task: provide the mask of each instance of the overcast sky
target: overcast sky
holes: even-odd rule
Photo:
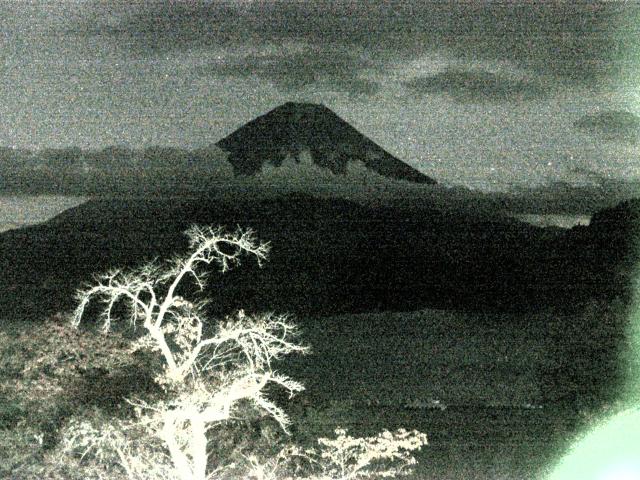
[[[567,180],[579,182],[598,176],[640,179],[640,8],[637,2],[501,2],[400,0],[396,1],[209,1],[77,0],[7,0],[0,3],[1,49],[0,145],[31,148],[78,146],[85,148],[121,144],[135,148],[158,144],[191,148],[213,143],[248,121],[288,100],[323,103],[394,155],[440,181],[500,190],[512,184]]]

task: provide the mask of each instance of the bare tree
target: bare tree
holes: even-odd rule
[[[190,253],[163,265],[151,263],[130,271],[114,270],[96,278],[96,282],[77,292],[78,306],[73,315],[73,324],[78,327],[91,301],[99,302],[102,306],[100,316],[104,333],[108,332],[121,311],[118,306],[126,306],[128,320],[134,326],[142,325],[143,333],[132,343],[132,351],[144,349],[159,353],[164,365],[155,380],[164,387],[166,395],[159,401],[127,400],[136,410],[132,419],[107,418],[98,424],[82,419],[74,421],[64,429],[62,451],[90,458],[82,478],[145,480],[207,480],[215,478],[237,478],[238,467],[223,460],[210,458],[212,437],[206,433],[213,426],[241,414],[240,405],[247,402],[276,421],[286,433],[290,418],[266,394],[267,385],[279,386],[291,395],[303,390],[303,385],[272,369],[272,362],[290,353],[305,353],[309,350],[296,342],[296,326],[285,316],[269,314],[249,316],[242,311],[210,326],[211,335],[204,333],[208,324],[205,303],[188,300],[177,294],[181,286],[190,278],[202,291],[206,282],[206,267],[214,263],[224,272],[238,264],[242,255],[254,256],[260,263],[266,259],[269,245],[257,242],[250,230],[228,234],[220,229],[194,226],[186,232],[190,242]],[[265,461],[249,455],[240,475],[262,480],[303,478],[297,473],[292,477],[284,471],[293,458],[303,459],[320,472],[305,478],[309,480],[350,479],[395,476],[405,474],[415,462],[409,452],[427,444],[426,436],[416,431],[385,432],[370,438],[352,438],[338,427],[336,439],[319,439],[320,449],[302,449],[288,446],[273,458]],[[396,462],[397,466],[387,467],[384,462]]]
[[[308,349],[294,342],[296,327],[285,316],[267,315],[249,316],[242,311],[215,325],[214,334],[207,338],[203,333],[207,320],[204,302],[193,302],[177,294],[180,286],[189,278],[202,290],[207,282],[205,268],[214,262],[224,272],[240,263],[242,254],[253,256],[260,262],[265,261],[269,248],[267,244],[257,242],[250,230],[228,234],[219,229],[195,226],[185,232],[190,241],[190,255],[177,257],[166,265],[148,264],[130,271],[114,270],[98,277],[96,283],[78,291],[79,304],[74,313],[73,324],[79,326],[90,301],[102,302],[101,317],[103,331],[108,332],[117,316],[115,312],[122,303],[127,307],[129,320],[133,326],[141,325],[145,333],[133,343],[132,350],[149,349],[160,353],[164,369],[155,379],[170,393],[169,400],[151,405],[141,400],[129,400],[139,411],[138,426],[142,423],[163,443],[168,452],[176,479],[191,480],[210,478],[207,431],[211,424],[229,419],[240,401],[248,401],[275,419],[286,432],[289,420],[285,412],[264,394],[267,384],[277,384],[292,394],[304,389],[301,384],[273,371],[270,362],[290,353],[304,353]],[[140,455],[125,446],[125,438],[112,432],[111,439],[122,466],[131,478],[137,478],[142,471],[147,479],[152,469],[143,458],[158,460],[156,455]],[[105,440],[104,432],[92,431],[86,423],[77,431],[82,431],[86,448],[96,447]],[[78,435],[69,435],[78,444]],[[96,442],[85,443],[92,435]]]

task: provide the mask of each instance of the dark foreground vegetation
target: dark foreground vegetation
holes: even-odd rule
[[[413,428],[428,433],[429,445],[415,456],[419,463],[411,479],[492,480],[497,478],[536,479],[567,450],[576,436],[596,418],[615,409],[615,391],[610,388],[625,315],[622,306],[613,307],[594,302],[578,313],[569,315],[551,311],[526,314],[493,314],[459,313],[430,310],[411,314],[390,313],[298,318],[303,342],[313,347],[310,356],[287,359],[275,367],[305,384],[308,389],[292,399],[278,397],[277,402],[292,417],[292,437],[286,438],[276,425],[250,415],[217,429],[216,455],[232,459],[257,451],[268,455],[285,440],[311,448],[319,437],[328,437],[338,424],[356,436],[369,436],[384,429]],[[20,480],[40,478],[85,479],[79,466],[70,461],[63,477],[48,477],[47,462],[56,457],[62,445],[61,431],[73,417],[99,421],[129,415],[131,408],[124,399],[162,394],[149,373],[155,364],[149,356],[129,354],[127,333],[103,335],[91,328],[75,331],[64,317],[56,316],[34,322],[2,322],[0,356],[0,478]]]

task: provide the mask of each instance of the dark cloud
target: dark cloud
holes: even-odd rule
[[[112,38],[142,55],[154,55],[168,50],[231,45],[257,46],[269,42],[297,41],[310,45],[329,44],[356,45],[375,54],[379,61],[423,55],[435,50],[446,50],[461,60],[503,60],[531,70],[589,84],[620,76],[622,71],[638,63],[640,36],[637,30],[640,7],[636,2],[475,2],[406,0],[361,2],[339,0],[299,2],[270,1],[256,2],[135,2],[119,13],[106,15],[104,3],[89,20],[75,28],[78,32]]]
[[[292,53],[286,52],[267,54],[254,54],[241,56],[235,59],[229,58],[209,63],[196,69],[197,74],[203,76],[218,76],[248,78],[257,77],[269,81],[279,88],[286,91],[297,90],[315,84],[326,84],[352,95],[371,94],[377,92],[378,86],[375,82],[359,77],[360,70],[374,66],[367,60],[359,57],[341,48],[327,48],[309,47]]]
[[[344,79],[337,79],[333,81],[333,86],[341,89],[347,92],[352,96],[368,95],[372,95],[379,91],[380,85],[376,82],[371,80],[360,78],[348,78]]]
[[[574,183],[578,183],[601,187],[607,184],[610,179],[604,174],[590,168],[584,167],[574,167],[567,170],[571,175],[573,179]]]
[[[477,70],[448,69],[432,76],[420,77],[404,82],[405,87],[414,93],[422,95],[437,94],[447,94],[456,101],[480,103],[485,102],[511,102],[531,100],[543,97],[547,94],[540,86],[533,82],[521,79],[513,79],[500,74]]]
[[[606,140],[623,142],[635,144],[640,143],[640,117],[628,111],[613,110],[600,112],[583,116],[581,119],[574,123],[575,127]]]
[[[333,2],[294,2],[272,1],[250,2],[214,2],[202,1],[152,2],[134,4],[127,8],[121,8],[116,17],[108,16],[108,21],[104,21],[105,9],[98,4],[89,20],[76,26],[77,33],[105,35],[127,40],[130,47],[151,53],[197,46],[254,45],[285,40],[296,40],[313,44],[326,43],[348,43],[366,44],[367,33],[372,34],[372,22],[385,29],[384,22],[377,20],[379,7],[343,1]]]
[[[597,84],[611,78],[618,78],[626,67],[638,64],[638,49],[640,36],[637,30],[640,7],[636,2],[493,2],[481,5],[470,2],[452,19],[452,29],[445,38],[454,53],[462,60],[493,59],[510,61],[522,68],[530,69],[540,74],[549,74],[581,84]]]

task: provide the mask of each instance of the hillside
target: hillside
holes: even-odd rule
[[[270,260],[262,270],[249,264],[225,277],[225,297],[215,299],[219,309],[249,308],[308,313],[326,313],[445,308],[464,310],[523,310],[551,305],[570,306],[592,296],[616,296],[624,293],[628,286],[627,264],[601,255],[603,247],[593,227],[577,227],[569,231],[533,227],[519,222],[501,223],[451,215],[417,205],[412,208],[374,208],[339,199],[320,199],[302,194],[291,194],[267,199],[239,198],[231,202],[210,198],[176,199],[129,198],[94,200],[66,212],[43,225],[0,234],[0,286],[6,294],[0,301],[0,309],[6,313],[39,307],[56,310],[68,307],[73,290],[93,273],[117,266],[137,265],[149,258],[165,259],[186,248],[186,240],[182,233],[191,223],[252,227],[260,238],[272,242]],[[218,277],[213,274],[211,292],[217,295]]]

